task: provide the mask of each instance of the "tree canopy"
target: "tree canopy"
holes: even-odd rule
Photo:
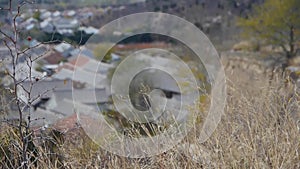
[[[288,59],[295,57],[299,49],[300,31],[300,0],[266,0],[263,4],[256,5],[253,10],[251,14],[246,17],[238,19],[238,25],[244,28],[244,33],[250,37],[254,37],[264,43],[269,44],[276,46],[280,46],[284,52]]]

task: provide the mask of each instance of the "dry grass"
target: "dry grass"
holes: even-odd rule
[[[187,139],[171,150],[160,155],[149,158],[141,159],[130,159],[113,155],[104,151],[98,152],[94,152],[94,156],[84,159],[78,156],[70,158],[74,161],[79,158],[82,160],[76,165],[81,167],[86,166],[102,168],[300,168],[300,135],[299,126],[297,126],[297,120],[299,120],[299,97],[294,90],[294,86],[290,83],[286,83],[286,79],[281,79],[279,75],[275,76],[269,84],[269,77],[262,74],[257,74],[251,71],[236,68],[227,71],[228,95],[227,99],[228,103],[221,121],[217,129],[209,140],[203,144],[198,144],[196,138],[197,132],[191,133]]]
[[[280,77],[279,75],[274,77],[269,84],[269,77],[265,75],[255,73],[250,70],[246,70],[237,67],[226,71],[227,76],[228,92],[227,105],[223,117],[216,130],[206,143],[199,144],[196,139],[197,131],[190,134],[181,144],[166,152],[160,155],[149,158],[139,159],[131,159],[117,156],[103,150],[99,150],[80,129],[67,133],[66,140],[60,150],[64,157],[63,162],[65,168],[300,168],[300,140],[299,121],[300,119],[299,98],[293,85]],[[39,162],[42,169],[48,165],[44,158],[44,163]]]
[[[293,85],[280,78],[280,75],[276,75],[274,79],[269,84],[269,77],[265,75],[259,74],[236,68],[238,70],[228,70],[227,74],[228,80],[228,104],[226,107],[226,112],[216,131],[210,139],[203,146],[209,149],[211,159],[211,163],[214,167],[221,168],[300,168],[300,158],[299,154],[300,148],[300,132],[296,122],[300,120],[299,112],[299,97],[295,91]]]

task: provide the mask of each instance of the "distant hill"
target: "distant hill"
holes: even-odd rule
[[[240,40],[238,34],[239,30],[236,26],[236,22],[235,20],[236,16],[246,16],[251,10],[255,4],[261,3],[265,0],[62,0],[35,0],[40,8],[56,9],[58,10],[79,8],[84,6],[101,7],[105,8],[109,6],[112,7],[106,13],[97,15],[85,23],[84,24],[96,27],[100,27],[113,20],[126,15],[141,12],[151,11],[156,12],[163,12],[173,14],[183,18],[194,24],[206,34],[211,39],[213,43],[225,49],[231,48],[234,43]],[[9,1],[6,0],[0,0],[1,7]],[[18,0],[13,1],[17,2]]]
[[[64,7],[68,8],[71,7],[91,6],[102,6],[119,5],[123,5],[140,2],[145,2],[145,0],[32,0],[28,0],[28,2],[32,2],[32,1],[36,4],[41,5],[50,5],[50,8],[53,4],[53,6]],[[0,7],[6,7],[9,1],[7,0],[0,0]],[[22,2],[19,0],[13,0],[14,7],[18,2]]]
[[[36,0],[36,3],[41,4],[62,4],[66,6],[89,6],[93,5],[100,6],[117,5],[120,5],[134,3],[139,2],[143,2],[146,0],[63,0],[65,1],[57,0]]]
[[[100,27],[105,24],[119,17],[138,12],[152,11],[153,12],[161,12],[173,14],[183,18],[187,20],[195,25],[200,29],[207,35],[208,35],[212,42],[220,48],[225,50],[231,48],[233,44],[240,40],[238,34],[239,30],[236,26],[235,18],[238,16],[246,16],[250,12],[254,4],[258,4],[263,2],[265,0],[147,0],[143,3],[127,4],[123,10],[112,10],[111,12],[104,15],[95,16],[87,25],[92,25],[96,27]]]

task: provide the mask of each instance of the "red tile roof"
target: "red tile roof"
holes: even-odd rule
[[[63,60],[65,58],[58,52],[54,51],[50,51],[50,52],[46,54],[43,58],[48,64],[57,64]]]
[[[61,120],[54,124],[53,124],[52,128],[54,128],[54,129],[59,131],[63,133],[68,132],[70,130],[78,128],[78,124],[77,121],[78,123],[77,115],[75,112],[74,114]]]
[[[78,65],[80,67],[86,64],[90,59],[87,57],[82,56],[78,56],[78,57],[68,62],[71,64],[77,67]]]

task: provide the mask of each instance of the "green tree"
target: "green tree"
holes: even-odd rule
[[[256,5],[252,11],[254,12],[245,18],[238,18],[238,25],[244,28],[244,34],[250,37],[256,37],[259,42],[281,47],[285,54],[288,59],[295,57],[299,48],[296,44],[300,39],[300,0],[267,0],[262,4]]]
[[[100,43],[94,48],[93,52],[95,56],[97,59],[107,63],[111,61],[111,53],[113,53],[113,49],[111,48],[113,45],[109,43]]]
[[[34,12],[32,17],[35,19],[40,21],[40,17],[41,13],[38,9],[38,11]]]

